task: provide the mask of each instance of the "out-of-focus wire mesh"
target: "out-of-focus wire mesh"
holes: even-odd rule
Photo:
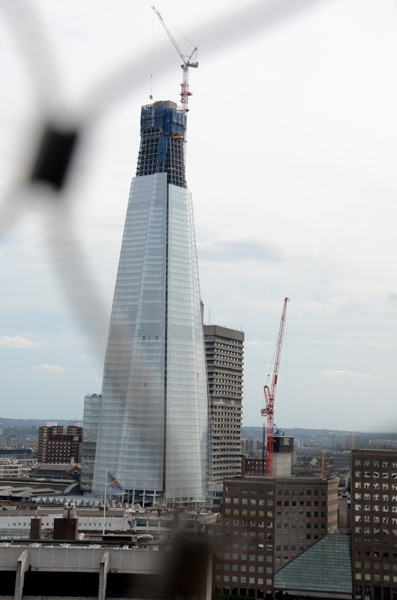
[[[71,205],[70,194],[66,193],[70,173],[75,167],[79,146],[86,135],[108,112],[114,110],[126,94],[139,91],[147,80],[147,66],[150,62],[150,44],[145,48],[138,48],[135,56],[130,56],[111,73],[104,73],[102,78],[89,89],[81,89],[78,99],[69,100],[64,93],[62,72],[56,62],[49,37],[40,14],[33,3],[15,0],[11,3],[3,2],[4,15],[17,43],[37,108],[37,138],[32,150],[30,169],[22,174],[22,182],[11,186],[2,199],[0,207],[0,229],[3,233],[30,213],[38,213],[42,226],[47,233],[48,253],[55,266],[63,290],[81,324],[82,331],[98,332],[103,330],[103,322],[107,319],[108,307],[104,307],[95,277],[86,264],[83,250],[76,234]],[[216,57],[217,52],[250,39],[257,34],[264,35],[273,27],[281,26],[290,19],[304,14],[310,8],[326,0],[269,0],[265,3],[261,0],[246,4],[191,30],[189,34],[192,39],[200,39],[200,43],[205,46],[207,55]],[[158,38],[162,40],[155,49],[157,69],[164,74],[175,68],[163,50],[169,41],[161,32]]]
[[[70,172],[77,166],[82,140],[128,94],[139,92],[147,80],[147,65],[150,61],[151,50],[139,48],[111,73],[104,73],[94,86],[80,90],[79,98],[69,99],[64,95],[62,71],[53,58],[52,48],[40,15],[33,2],[14,0],[2,3],[5,18],[18,46],[36,105],[37,127],[37,138],[32,150],[30,164],[22,175],[22,181],[13,182],[1,200],[0,211],[0,233],[5,234],[28,214],[35,213],[46,235],[49,255],[55,266],[61,286],[81,324],[81,331],[100,332],[110,309],[103,305],[95,274],[88,267],[83,249],[76,233],[70,196],[67,192]],[[308,10],[327,0],[257,0],[251,3],[241,2],[240,8],[190,30],[188,36],[206,46],[206,54],[216,60],[217,53],[237,44],[241,44],[257,35],[264,35],[275,27],[282,27],[289,19],[306,16]],[[210,549],[201,543],[196,545],[184,540],[175,545],[173,562],[168,569],[168,579],[165,584],[167,595],[172,596],[176,590],[180,597],[188,598],[202,579]],[[167,73],[176,66],[168,62],[168,55],[161,50],[170,42],[164,38],[156,49],[157,70]]]

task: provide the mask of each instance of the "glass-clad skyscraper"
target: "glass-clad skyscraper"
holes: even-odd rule
[[[93,492],[101,493],[104,487],[105,469],[109,469],[126,489],[138,493],[163,495],[169,504],[199,502],[205,499],[207,479],[208,400],[195,235],[191,196],[186,187],[184,157],[186,114],[172,102],[158,102],[141,108],[141,142],[136,176],[132,183],[113,302],[109,334],[105,360],[93,486]]]

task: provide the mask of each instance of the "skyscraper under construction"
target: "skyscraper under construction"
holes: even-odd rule
[[[197,259],[191,195],[186,186],[184,157],[186,113],[169,100],[141,107],[141,139],[136,176],[132,182],[113,302],[105,362],[92,491],[99,493],[103,490],[106,468],[113,472],[125,488],[137,494],[163,496],[169,504],[201,502],[205,498],[207,481],[208,427],[208,399]]]

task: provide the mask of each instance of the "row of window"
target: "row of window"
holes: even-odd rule
[[[262,495],[266,494],[264,489],[250,488],[250,491],[251,495]],[[233,492],[236,494],[240,493],[244,494],[248,494],[248,488],[244,487],[242,488],[238,487],[234,487]],[[226,485],[225,488],[225,493],[230,492],[232,491],[231,487]],[[273,495],[273,489],[268,489],[267,491],[267,495]]]
[[[379,501],[380,499],[380,494],[374,494],[364,493],[363,495],[363,499],[366,500]],[[355,493],[354,497],[356,501],[357,500],[361,500],[362,498],[362,494],[360,493]],[[391,498],[393,502],[397,502],[397,495],[393,495]],[[390,496],[386,495],[382,495],[382,500],[383,498],[386,502]]]
[[[380,484],[379,482],[374,482],[373,481],[372,486],[370,482],[365,482],[364,481],[363,486],[361,481],[355,481],[354,486],[355,489],[373,489],[377,490],[380,489],[387,490],[389,489],[389,485],[388,483],[384,483]],[[393,490],[397,490],[397,483],[392,483],[391,485],[391,489]]]
[[[250,554],[248,555],[245,553],[240,554],[234,553],[231,555],[227,552],[225,553],[216,553],[216,558],[226,560],[232,559],[233,560],[238,560],[238,556],[240,556],[241,560],[246,560],[253,561],[264,562],[264,554]],[[269,556],[266,556],[266,562],[272,562],[272,558],[270,554]],[[265,549],[262,544],[257,547],[261,550]],[[272,546],[267,548],[272,550]],[[235,545],[238,547],[238,544]]]
[[[304,523],[302,522],[297,523],[295,522],[289,523],[284,521],[283,528],[287,529],[291,526],[292,529],[300,528],[304,528]],[[316,529],[320,527],[318,522],[310,523],[312,522],[306,522],[306,528],[311,530],[312,526]],[[275,527],[279,529],[282,528],[282,524],[281,523],[277,523]],[[321,528],[325,528],[326,527],[326,523],[325,522],[321,522]]]
[[[291,489],[293,490],[286,489],[282,490],[281,489],[277,490],[277,495],[291,495],[301,495],[299,496],[305,495],[309,496],[313,495],[315,496],[319,496],[321,490],[321,495],[324,496],[326,495],[326,489],[320,489],[322,490],[317,489],[311,490],[313,489],[308,489],[306,490],[302,489],[296,490],[298,489]]]
[[[364,511],[368,512],[369,511],[379,512],[380,510],[380,505],[368,505],[370,504],[363,505],[359,504],[355,504],[355,511],[361,511],[363,506]],[[388,502],[389,500],[389,495],[384,495],[383,493],[382,497],[382,501]],[[389,506],[387,505],[382,505],[382,509],[384,512],[388,512]],[[391,511],[393,512],[397,512],[397,505],[391,507]],[[396,496],[392,496],[392,501],[396,503]],[[377,499],[379,500],[381,496],[377,495]]]
[[[264,579],[259,577],[260,578],[251,577],[247,578],[244,576],[239,577],[235,576],[230,577],[226,575],[222,577],[220,575],[216,575],[214,581],[219,582],[223,580],[226,583],[230,581],[233,583],[238,583],[242,584],[249,583],[249,585],[264,585]],[[266,585],[272,586],[272,579],[266,579]],[[226,594],[229,592],[225,592]]]
[[[233,498],[233,504],[238,504],[256,506],[254,505],[264,506],[265,504],[265,500],[263,499],[255,500],[257,499],[251,499],[249,503],[247,498],[240,498],[237,497]],[[225,500],[225,504],[231,504],[232,498],[226,496]],[[272,500],[270,505],[268,499],[267,503],[268,507],[273,505],[273,501]]]
[[[389,537],[382,536],[384,537],[378,538],[366,537],[354,538],[353,543],[354,547],[365,546],[369,546],[376,547],[383,546],[385,547],[390,546],[397,547],[397,541],[390,542]],[[356,549],[357,556],[359,553]]]
[[[230,564],[226,563],[222,565],[224,571],[229,571],[231,570],[235,572],[239,571],[243,573],[249,572],[252,573],[259,573],[261,574],[265,572],[263,566],[251,565],[247,567],[246,565]],[[266,573],[272,574],[272,567],[266,567]],[[222,566],[219,562],[216,565],[216,570],[221,570]]]
[[[388,523],[389,521],[389,517],[387,517],[381,516],[383,517],[373,516],[372,519],[370,515],[365,515],[363,519],[361,515],[355,515],[355,522],[376,523],[382,522],[384,523]],[[391,523],[393,524],[397,524],[397,518],[393,517],[391,519]],[[386,512],[388,511],[383,511]]]
[[[355,466],[359,466],[363,465],[364,467],[368,466],[367,467],[371,466],[371,462],[373,467],[379,467],[380,465],[384,468],[388,468],[390,463],[392,468],[397,468],[397,462],[393,461],[389,463],[390,462],[386,460],[380,461],[376,459],[371,461],[369,459],[363,460],[357,459],[353,462]]]
[[[311,507],[312,505],[312,501],[308,500],[307,500],[305,504],[305,501],[291,501],[291,502],[287,500],[282,503],[282,501],[277,501],[276,504],[279,507],[283,506],[286,507],[297,507],[297,506],[301,507],[305,506],[307,507]],[[320,505],[320,501],[313,501],[313,505],[314,507],[318,507]],[[326,501],[324,500],[322,501],[321,502],[321,506],[326,506]],[[299,502],[299,504],[296,503]]]
[[[393,472],[389,473],[388,471],[378,472],[380,471],[355,471],[354,476],[358,478],[358,477],[371,478],[381,478],[379,477],[386,479],[390,477],[393,479],[397,479],[397,472]]]
[[[397,583],[397,575],[393,576],[388,575],[384,574],[383,576],[376,574],[366,573],[362,574],[360,573],[356,573],[355,575],[355,579],[358,580],[371,581],[378,582],[391,583],[389,582]]]
[[[360,534],[363,533],[366,535],[380,535],[380,533],[385,534],[383,535],[388,535],[389,531],[388,529],[377,527],[366,527],[362,528],[360,527],[355,527],[354,531],[355,531],[356,534]]]
[[[233,516],[237,516],[241,514],[241,516],[248,516],[248,515],[252,517],[258,516],[259,517],[264,517],[265,515],[265,511],[261,510],[255,511],[257,510],[252,510],[248,511],[247,509],[242,509],[241,511],[238,509],[233,509]],[[232,513],[231,509],[225,509],[224,514],[227,515],[231,515]],[[266,514],[268,517],[272,516],[271,511],[267,511]]]

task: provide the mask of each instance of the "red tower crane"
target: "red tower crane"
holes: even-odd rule
[[[262,416],[267,416],[267,429],[266,452],[266,476],[273,476],[273,440],[274,418],[274,403],[276,391],[281,354],[286,318],[287,304],[290,298],[286,297],[284,301],[278,337],[275,354],[274,364],[272,376],[271,386],[265,385],[264,388],[265,406],[261,411]]]

